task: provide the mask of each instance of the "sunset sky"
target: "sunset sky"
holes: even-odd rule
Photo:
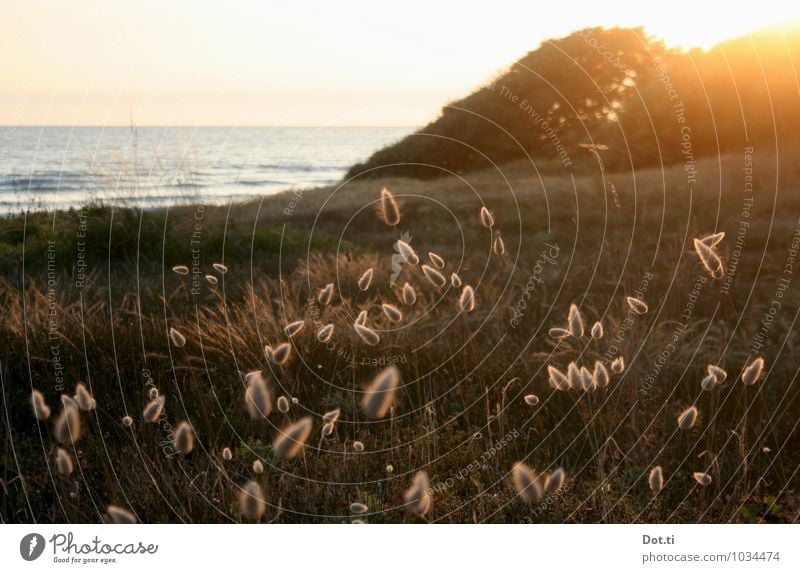
[[[469,92],[542,41],[591,25],[642,26],[671,45],[704,47],[758,28],[800,17],[800,4],[764,0],[737,8],[712,2],[676,1],[661,4],[660,14],[651,3],[614,1],[552,3],[545,13],[542,3],[496,1],[486,4],[422,1],[391,2],[238,2],[154,0],[66,1],[56,0],[0,1],[0,125],[125,125],[131,112],[139,125],[420,125],[434,116],[443,103]]]

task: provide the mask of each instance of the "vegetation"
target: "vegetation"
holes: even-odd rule
[[[767,30],[722,43],[708,51],[667,49],[662,42],[645,34],[642,29],[592,28],[543,43],[475,92],[444,107],[438,118],[403,140],[377,152],[367,161],[352,168],[347,177],[376,178],[400,175],[421,178],[432,178],[490,168],[516,160],[535,159],[538,168],[547,172],[581,171],[591,160],[577,150],[580,143],[599,143],[610,147],[603,159],[610,170],[621,171],[681,163],[693,171],[696,160],[753,146],[774,152],[798,141],[800,130],[800,103],[793,56],[800,51],[800,33],[797,29]]]
[[[587,149],[584,170],[574,177],[542,175],[525,161],[427,182],[401,178],[349,182],[343,187],[288,193],[230,207],[193,206],[153,211],[94,209],[36,214],[1,221],[0,374],[3,404],[0,510],[1,521],[288,522],[661,522],[796,521],[798,517],[798,349],[795,259],[798,243],[798,171],[767,150],[756,149],[748,188],[741,152],[697,163],[697,183],[689,190],[682,167],[606,175],[597,161],[605,152]],[[548,365],[566,372],[569,364],[607,367],[610,383],[593,391],[553,389]],[[713,251],[724,264],[725,277],[714,280],[696,254],[693,239],[726,232]],[[352,327],[361,310],[368,311],[365,326],[381,339],[372,347]],[[37,389],[52,412],[48,420],[37,420],[30,398]],[[728,371],[727,380],[702,390],[711,363]],[[410,244],[420,264],[401,263],[397,240]],[[423,266],[439,269],[429,250],[444,259],[445,287]],[[551,337],[552,327],[574,332],[580,319],[584,336]],[[760,355],[765,368],[747,373],[745,386],[739,374]],[[320,343],[317,334],[327,323],[335,326],[329,342]],[[368,267],[375,270],[367,291],[357,285]],[[330,304],[320,305],[317,295],[333,282]],[[305,325],[289,339],[283,328],[300,319]],[[417,301],[404,304],[403,284],[413,286]],[[302,449],[279,437],[285,431],[306,444]],[[61,403],[60,395],[76,396],[76,405]]]

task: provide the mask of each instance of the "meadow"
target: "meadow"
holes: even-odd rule
[[[321,523],[382,522],[533,523],[796,522],[800,516],[798,416],[797,252],[800,245],[800,168],[767,152],[699,160],[693,186],[682,166],[608,174],[593,165],[593,152],[574,178],[524,162],[434,180],[374,179],[220,206],[190,204],[152,210],[96,205],[73,211],[31,213],[0,220],[0,382],[2,389],[0,520],[4,522],[202,522]],[[698,256],[693,240],[725,232],[714,248],[723,273],[714,277]],[[568,375],[570,362],[587,369],[583,387],[554,388],[552,368]],[[39,422],[30,398],[36,389],[52,412]],[[742,372],[760,356],[765,365],[755,378]],[[395,221],[382,189],[390,189],[400,212]],[[708,382],[710,364],[728,372]],[[303,328],[289,337],[285,328],[299,320]],[[353,328],[363,310],[367,332]],[[414,303],[403,293],[406,282],[414,289]],[[416,262],[397,241],[414,248]],[[364,272],[374,269],[366,290]]]

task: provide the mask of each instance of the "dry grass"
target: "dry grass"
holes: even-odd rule
[[[527,165],[431,182],[394,180],[307,192],[285,213],[292,195],[275,196],[255,204],[204,209],[199,247],[199,291],[193,293],[193,276],[173,273],[173,265],[192,265],[191,242],[196,206],[152,213],[93,211],[94,234],[87,239],[89,279],[82,290],[74,285],[75,241],[74,213],[57,217],[58,263],[53,290],[48,293],[46,216],[28,218],[25,241],[3,243],[1,370],[4,411],[0,517],[5,522],[99,521],[109,503],[127,507],[143,522],[220,522],[247,519],[276,522],[348,522],[352,499],[369,507],[364,521],[618,522],[796,520],[798,515],[797,382],[797,288],[786,289],[759,354],[765,358],[764,376],[749,387],[736,377],[753,358],[751,346],[775,298],[797,221],[783,214],[798,212],[797,171],[782,172],[777,200],[766,157],[746,241],[727,295],[694,256],[693,238],[723,229],[728,236],[716,249],[724,261],[731,261],[742,208],[738,157],[703,165],[704,177],[691,197],[682,189],[683,171],[654,172],[612,177],[622,208],[605,198],[600,180],[592,173],[575,180],[537,176]],[[57,474],[52,421],[37,422],[31,407],[31,390],[41,390],[55,417],[60,411],[59,394],[71,394],[81,381],[97,402],[93,410],[81,413],[81,440],[63,449],[75,460],[72,474]],[[474,311],[460,311],[461,288],[432,285],[419,267],[407,268],[391,283],[393,244],[406,231],[417,253],[436,252],[475,294]],[[548,383],[548,365],[608,366],[618,355],[625,358],[625,370],[596,392],[554,391]],[[543,476],[562,467],[567,481],[539,504],[523,503],[510,484],[510,471],[519,460]],[[364,389],[382,368],[396,363],[402,377],[387,417],[372,421],[360,407]],[[245,373],[262,368],[272,397],[288,396],[288,411],[252,418],[245,404]],[[313,427],[306,447],[291,460],[273,456],[272,443],[280,430],[310,415]],[[588,325],[602,321],[603,337],[548,337],[550,327],[564,327],[573,302]],[[383,185],[391,189],[403,215],[399,225],[388,226],[376,216]],[[700,388],[710,363],[731,372],[726,382],[707,393]],[[381,342],[366,346],[352,326],[362,309]],[[291,341],[292,356],[284,366],[266,360],[263,347]],[[194,439],[190,454],[177,455],[173,430],[183,421]],[[141,419],[154,386],[166,402],[154,424]],[[693,428],[679,432],[675,417],[694,404],[699,412]],[[430,476],[430,494],[405,495],[416,475]],[[663,489],[654,498],[647,482],[653,466],[663,467]],[[400,291],[406,281],[416,289],[416,303],[403,306]],[[330,435],[323,435],[323,414],[341,410]],[[481,226],[480,207],[485,204],[495,217],[493,230]],[[647,303],[647,313],[637,315],[625,300],[630,295]],[[404,315],[399,323],[382,313],[382,304],[396,305]],[[330,305],[317,304],[320,288],[335,284]],[[283,329],[295,320],[306,320],[304,329],[289,339]],[[320,343],[316,333],[328,323],[336,326],[330,342]],[[368,268],[375,269],[369,291],[362,292],[357,283]],[[505,255],[493,252],[494,229],[502,233]],[[694,296],[693,310],[675,339],[681,316]],[[182,348],[170,342],[170,327],[186,337]],[[557,245],[558,257],[542,262],[547,245]],[[691,476],[705,473],[713,480],[704,488]],[[4,221],[6,233],[18,230],[21,220]],[[265,472],[253,475],[253,461],[261,460]],[[533,408],[524,398],[532,393],[540,399]],[[222,262],[228,270],[223,275],[211,265]],[[217,286],[202,278],[215,274]]]

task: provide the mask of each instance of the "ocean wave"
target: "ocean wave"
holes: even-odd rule
[[[331,171],[346,171],[350,167],[346,165],[314,164],[300,163],[281,163],[275,164],[268,163],[264,164],[259,164],[249,167],[264,170],[282,170],[298,172]]]
[[[259,179],[257,180],[236,180],[229,183],[230,185],[253,186],[285,185],[287,186],[292,184],[290,182],[277,180],[263,179]]]

